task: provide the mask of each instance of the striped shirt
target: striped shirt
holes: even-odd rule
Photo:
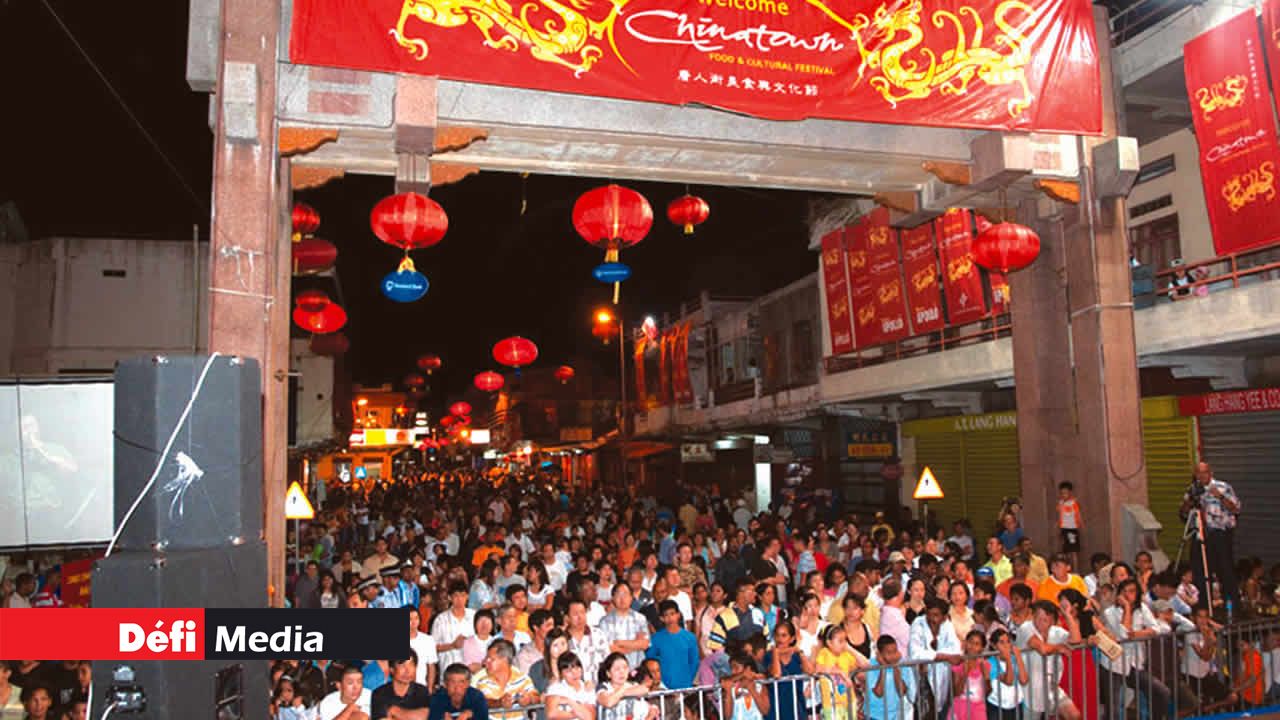
[[[513,705],[519,704],[520,696],[531,692],[536,695],[536,689],[530,677],[513,666],[510,670],[510,675],[505,685],[501,684],[488,673],[487,669],[483,669],[472,679],[472,686],[483,694],[491,706],[490,719],[495,720],[518,720],[524,716],[522,712],[495,712],[500,706],[502,698],[507,695],[511,696]]]
[[[741,612],[733,603],[718,612],[712,624],[712,628],[706,644],[708,651],[713,653],[722,649],[731,641],[739,641],[744,640],[757,633],[762,633],[768,636],[769,632],[763,613],[759,608],[752,606]]]
[[[648,621],[640,613],[630,610],[624,614],[619,612],[615,609],[607,614],[600,622],[599,629],[610,644],[620,641],[628,641],[643,638],[647,640],[649,635]],[[645,656],[645,648],[626,653],[627,659],[633,669],[638,668]]]

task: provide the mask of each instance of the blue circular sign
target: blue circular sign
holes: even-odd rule
[[[396,302],[405,303],[414,302],[425,295],[429,287],[429,282],[425,276],[414,270],[398,270],[385,276],[381,283],[382,293],[389,299]]]
[[[631,271],[630,267],[622,263],[616,262],[606,262],[599,265],[593,269],[592,274],[598,281],[609,284],[622,282],[628,279],[631,275]]]

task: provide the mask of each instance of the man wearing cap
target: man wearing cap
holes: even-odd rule
[[[399,594],[400,572],[398,565],[383,568],[380,572],[382,583],[381,591],[378,596],[370,600],[370,608],[397,608],[402,607]]]
[[[994,581],[997,586],[1005,582],[1013,576],[1011,561],[1007,556],[1003,545],[998,537],[992,536],[987,540],[987,549],[990,559],[981,569],[990,569],[994,575]]]
[[[903,587],[906,587],[910,579],[910,574],[907,568],[908,564],[905,555],[900,551],[895,550],[889,554],[888,563],[890,569],[886,576],[899,580]]]
[[[356,587],[357,592],[363,601],[370,607],[378,607],[372,604],[381,597],[382,593],[381,582],[378,576],[370,576],[361,580]]]

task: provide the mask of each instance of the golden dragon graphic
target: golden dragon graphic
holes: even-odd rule
[[[1275,167],[1273,161],[1265,161],[1257,167],[1232,177],[1222,187],[1221,192],[1232,212],[1237,212],[1258,199],[1263,199],[1268,202],[1276,198],[1275,177]]]
[[[454,28],[474,24],[481,34],[487,47],[517,52],[526,45],[531,56],[538,60],[563,66],[579,77],[590,70],[605,53],[600,44],[605,43],[628,70],[634,71],[622,56],[616,43],[614,26],[628,0],[526,0],[517,7],[506,0],[404,0],[398,23],[388,31],[398,44],[420,62],[428,57],[430,49],[426,39],[410,36],[405,26],[411,18],[445,28]],[[603,19],[594,19],[586,14],[602,3],[610,8]]]
[[[947,264],[947,278],[950,283],[955,283],[967,276],[973,271],[973,263],[970,257],[967,256],[954,259]]]
[[[890,233],[888,226],[875,226],[869,229],[868,238],[868,247],[875,248],[889,245]]]
[[[850,271],[856,271],[865,269],[867,262],[867,254],[865,250],[857,250],[848,253],[848,263]]]
[[[912,286],[916,292],[921,292],[936,284],[936,273],[933,267],[927,267],[916,271],[911,278]]]
[[[877,73],[867,82],[894,108],[904,101],[928,98],[936,91],[943,95],[965,95],[975,78],[990,86],[1015,85],[1022,91],[1020,97],[1011,98],[1005,106],[1010,117],[1017,117],[1031,105],[1033,98],[1026,76],[1026,68],[1031,62],[1028,38],[1023,26],[1038,22],[1034,8],[1020,0],[1005,0],[995,7],[992,20],[998,30],[989,48],[984,43],[985,24],[978,12],[970,6],[962,6],[957,13],[938,9],[931,14],[932,26],[940,30],[950,24],[955,32],[955,45],[938,55],[931,47],[920,47],[926,37],[923,27],[923,6],[919,0],[881,4],[870,17],[860,12],[850,21],[829,8],[823,0],[806,1],[853,34],[861,59],[856,86],[861,83],[869,71]],[[974,31],[970,41],[961,15],[972,20]],[[1020,13],[1026,16],[1019,26],[1009,21],[1010,13]]]
[[[876,313],[873,305],[866,305],[858,309],[857,314],[858,325],[868,325],[875,319]]]
[[[900,296],[900,288],[898,284],[887,284],[879,286],[878,293],[878,300],[880,304],[887,305],[897,300]]]
[[[1246,76],[1238,74],[1226,77],[1222,80],[1205,87],[1198,88],[1195,93],[1196,101],[1200,108],[1206,121],[1210,119],[1211,114],[1217,111],[1240,106],[1244,99],[1248,82]]]

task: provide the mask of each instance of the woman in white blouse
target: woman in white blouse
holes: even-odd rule
[[[595,720],[596,710],[596,698],[593,686],[584,676],[584,669],[578,657],[572,653],[566,653],[557,658],[557,668],[560,679],[549,686],[544,696],[547,720]]]

